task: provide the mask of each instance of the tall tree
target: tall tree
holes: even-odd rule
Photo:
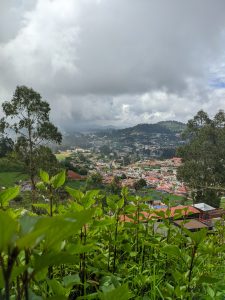
[[[178,149],[178,156],[182,157],[183,164],[178,169],[178,178],[186,183],[193,191],[193,197],[195,202],[205,202],[214,206],[218,207],[220,203],[220,188],[225,187],[225,114],[223,111],[219,111],[211,120],[205,111],[199,111],[195,117],[188,121],[187,128],[184,134],[187,143]]]
[[[13,151],[14,144],[12,139],[7,137],[2,136],[0,139],[0,157],[4,157],[8,154]]]
[[[62,137],[56,126],[53,125],[50,121],[50,107],[48,102],[42,100],[41,95],[32,89],[25,86],[18,86],[11,101],[7,101],[2,104],[3,111],[5,115],[1,120],[0,127],[3,133],[11,129],[16,135],[16,145],[15,149],[19,149],[21,158],[28,168],[31,182],[33,189],[35,189],[35,178],[37,167],[36,163],[37,159],[38,148],[49,142],[61,143]]]

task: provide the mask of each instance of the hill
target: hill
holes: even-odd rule
[[[171,135],[171,137],[177,134],[179,134],[183,132],[186,127],[185,123],[174,121],[164,121],[153,124],[147,124],[147,123],[135,125],[135,126],[123,129],[114,130],[108,131],[102,131],[97,133],[98,135],[103,136],[108,136],[117,138],[122,137],[127,137],[128,139],[132,137],[138,137],[140,138],[141,136],[146,137],[152,137],[156,135]]]
[[[169,129],[171,131],[176,133],[180,133],[186,129],[186,124],[182,123],[183,122],[173,121],[160,121],[162,122],[158,122],[157,124],[164,127],[165,128]]]

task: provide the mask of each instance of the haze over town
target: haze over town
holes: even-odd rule
[[[51,104],[53,121],[63,130],[97,126],[113,125],[119,127],[125,127],[141,123],[153,123],[163,120],[187,121],[201,108],[212,115],[220,109],[224,109],[225,83],[224,51],[225,39],[224,31],[225,27],[225,2],[221,0],[178,1],[146,0],[66,0],[10,0],[0,2],[0,89],[1,101],[10,100],[17,85],[24,85],[34,88]]]

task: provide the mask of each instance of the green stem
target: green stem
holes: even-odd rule
[[[8,254],[8,258],[7,267],[4,263],[4,261],[2,255],[0,255],[0,263],[2,267],[4,280],[5,282],[5,300],[10,300],[10,279],[13,267],[14,264],[19,253],[18,249],[16,248],[14,248],[11,254]]]
[[[194,266],[194,262],[197,249],[197,247],[195,244],[192,250],[192,254],[191,261],[189,269],[188,284],[188,291],[190,291],[190,285],[192,277],[193,270]]]
[[[118,232],[118,228],[119,216],[117,215],[119,215],[117,212],[116,217],[116,224],[114,236],[114,248],[113,263],[113,273],[115,273],[116,269],[116,261],[117,251],[117,247],[116,243],[117,243]]]
[[[50,200],[50,217],[54,216],[53,215],[53,197],[52,188],[53,187],[49,186]]]
[[[29,300],[29,293],[28,295],[29,282],[28,273],[27,268],[24,273],[24,279],[23,283],[24,291],[25,300]],[[28,268],[29,260],[29,252],[26,248],[25,253],[25,263]]]

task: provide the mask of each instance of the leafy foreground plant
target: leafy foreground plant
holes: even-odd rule
[[[95,299],[113,300],[140,299],[225,299],[225,277],[224,250],[225,232],[223,223],[218,224],[213,232],[201,231],[193,233],[173,226],[170,220],[170,209],[157,215],[163,220],[158,222],[152,218],[149,208],[140,197],[130,196],[127,189],[122,190],[121,196],[109,196],[103,201],[104,196],[97,190],[83,192],[66,187],[69,198],[64,204],[57,203],[57,190],[63,186],[66,175],[62,172],[50,178],[46,172],[41,172],[42,183],[38,184],[45,196],[53,200],[44,206],[47,215],[36,215],[32,212],[12,209],[8,205],[10,200],[17,196],[20,190],[16,187],[0,193],[0,299]],[[177,211],[174,218],[180,218],[181,212]]]

